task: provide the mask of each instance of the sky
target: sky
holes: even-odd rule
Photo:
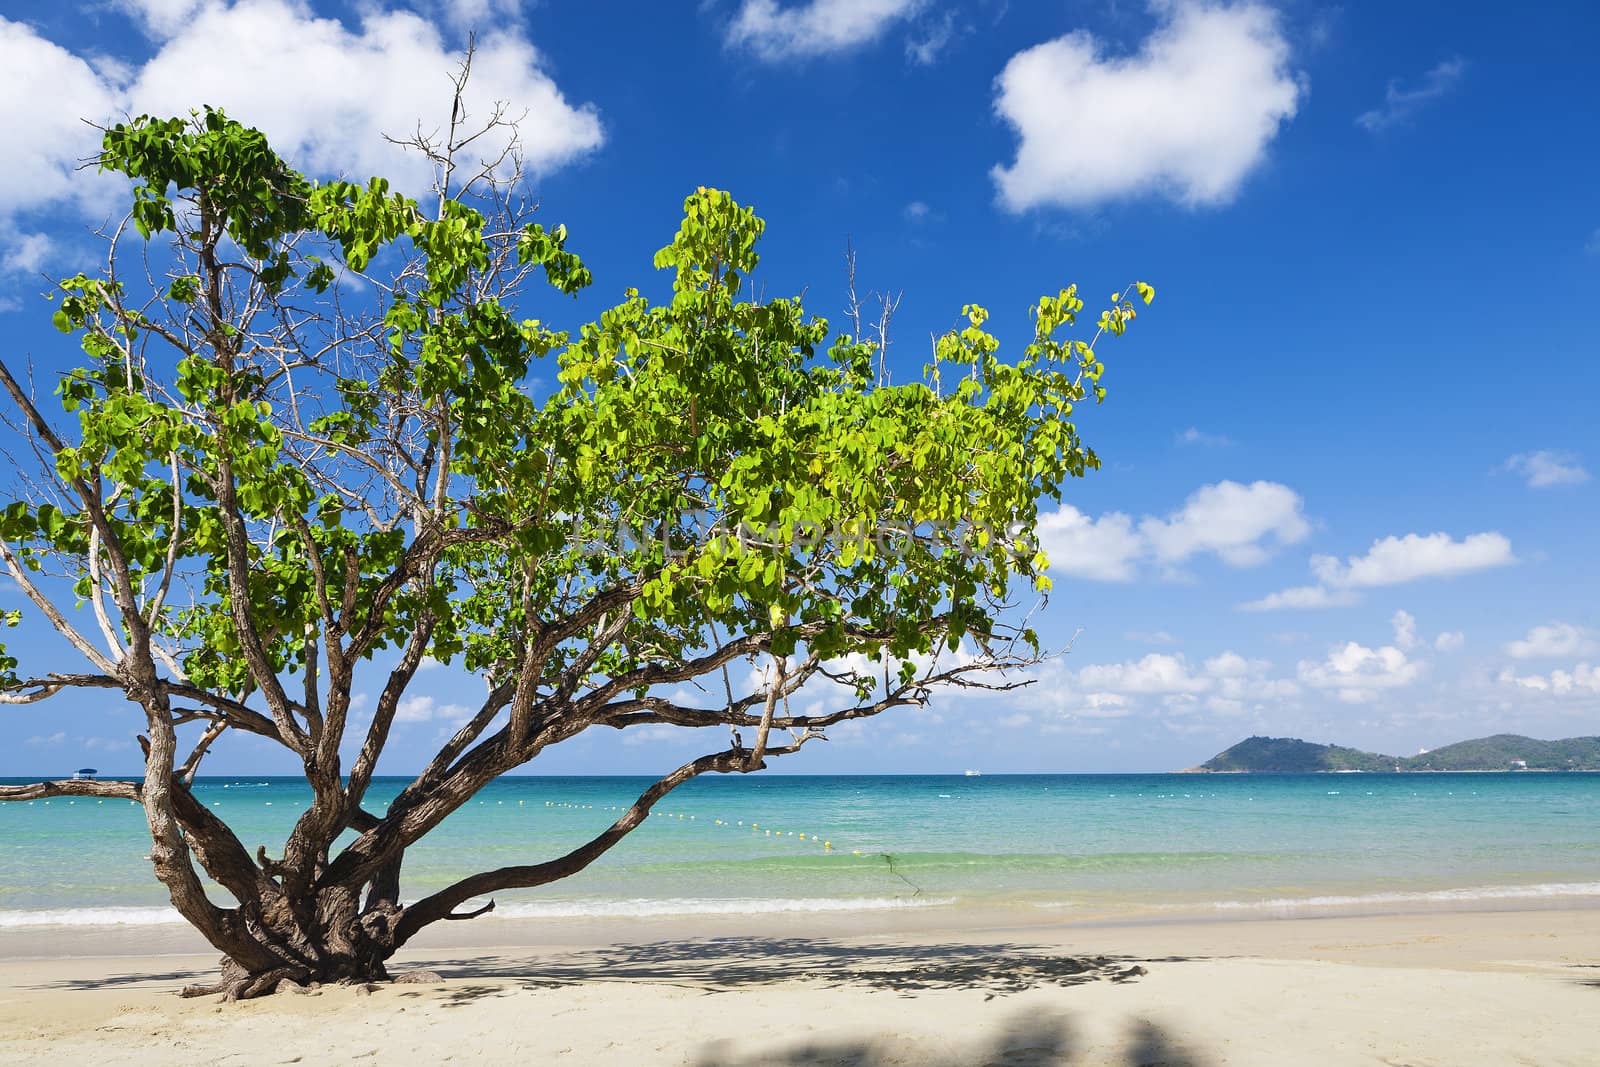
[[[1551,2],[1511,17],[1502,3],[1012,2],[1001,0],[707,0],[697,5],[374,0],[70,0],[0,6],[0,342],[5,360],[45,374],[71,366],[74,344],[49,328],[48,277],[94,268],[93,228],[119,212],[125,190],[77,166],[97,145],[90,122],[221,104],[309,174],[424,182],[417,164],[383,139],[447,119],[448,78],[473,30],[479,43],[470,103],[505,100],[523,116],[531,184],[546,223],[564,222],[597,280],[584,300],[528,313],[576,317],[653,280],[649,257],[673,232],[683,197],[699,185],[725,187],[768,219],[760,282],[842,322],[847,244],[856,251],[861,288],[901,294],[890,363],[911,375],[968,301],[989,307],[994,331],[1014,353],[1036,297],[1076,281],[1089,300],[1145,279],[1159,294],[1125,337],[1101,348],[1109,397],[1078,424],[1104,463],[1041,522],[1055,587],[1039,628],[1069,653],[1040,669],[1036,686],[1002,697],[943,694],[927,709],[851,724],[783,769],[807,773],[1157,771],[1191,766],[1250,734],[1295,736],[1398,754],[1501,731],[1551,738],[1600,733],[1600,429],[1600,184],[1600,73],[1591,62],[1600,8]],[[138,711],[103,694],[0,709],[0,776],[138,768]],[[706,749],[707,739],[656,728],[580,737],[539,758],[533,773],[651,773]],[[445,665],[422,673],[380,770],[414,771],[483,685]],[[228,740],[207,761],[208,773],[291,772],[285,760],[247,739]],[[25,670],[74,670],[72,649],[29,623],[13,643]],[[20,590],[3,585],[0,608],[22,607]]]

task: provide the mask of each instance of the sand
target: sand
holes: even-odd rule
[[[211,972],[216,959],[178,931],[60,932],[0,935],[0,1063],[235,1064],[460,1064],[569,1062],[583,1065],[1043,1065],[1384,1064],[1393,1067],[1600,1063],[1600,911],[1573,909],[1163,922],[1020,922],[1016,913],[743,920],[453,924],[403,955],[393,970],[428,967],[446,976],[440,985],[385,985],[372,992],[340,987],[234,1005],[175,998],[176,988]]]

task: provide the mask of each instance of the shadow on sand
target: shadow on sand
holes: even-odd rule
[[[694,1061],[696,1067],[886,1067],[915,1064],[919,1067],[1068,1067],[1087,1051],[1064,1015],[1014,1015],[987,1040],[942,1054],[889,1041],[813,1042],[751,1054],[728,1052],[728,1042],[708,1044]],[[1138,1021],[1124,1037],[1124,1048],[1119,1057],[1108,1060],[1100,1053],[1093,1062],[1121,1067],[1209,1067],[1211,1061],[1200,1058],[1161,1028],[1147,1021]]]
[[[1127,982],[1145,974],[1142,964],[1180,961],[1174,956],[1155,960],[1120,956],[1066,957],[1015,944],[860,944],[812,938],[740,938],[732,937],[620,945],[553,956],[435,959],[419,964],[448,978],[512,979],[533,987],[554,987],[594,981],[639,981],[690,986],[712,992],[792,981],[820,982],[829,987],[854,986],[905,993],[941,989],[978,989],[994,997],[1044,986],[1068,986],[1097,981]]]

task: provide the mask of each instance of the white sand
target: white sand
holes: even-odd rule
[[[20,944],[0,938],[0,1063],[239,1064],[466,1063],[685,1064],[1017,1065],[1162,1064],[1185,1067],[1219,1064],[1600,1065],[1600,911],[1552,910],[1123,925],[995,927],[1005,916],[944,915],[960,929],[900,928],[879,934],[810,922],[736,929],[738,924],[641,923],[560,929],[522,923],[489,924],[411,950],[393,970],[429,965],[448,976],[441,986],[385,986],[370,995],[343,987],[234,1005],[178,1000],[172,991],[213,968],[215,954],[6,959]],[[1074,984],[1068,959],[1111,956]],[[470,947],[492,935],[521,947]],[[1112,980],[1137,963],[1147,974]],[[57,947],[83,950],[82,933]]]

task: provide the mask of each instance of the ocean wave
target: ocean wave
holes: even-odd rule
[[[16,910],[0,910],[0,929],[52,926],[143,926],[181,924],[186,922],[174,908],[159,906],[131,907],[97,907],[58,909]]]
[[[931,907],[953,903],[953,898],[882,897],[878,898],[645,898],[614,900],[499,902],[492,916],[503,919],[618,918],[873,911]],[[171,907],[97,907],[25,910],[0,910],[0,930],[64,926],[154,926],[183,924],[185,920]]]
[[[1329,895],[1295,898],[1278,898],[1255,901],[1222,901],[1212,903],[1214,908],[1225,910],[1243,910],[1321,907],[1342,907],[1413,903],[1439,903],[1583,896],[1600,896],[1600,882],[1548,883],[1521,885],[1498,885],[1421,891],[1394,891],[1355,895]]]
[[[953,898],[880,897],[876,898],[641,898],[629,900],[540,901],[498,904],[492,914],[503,919],[662,917],[697,915],[736,915],[811,912],[845,912],[891,910],[932,907],[953,903]]]

